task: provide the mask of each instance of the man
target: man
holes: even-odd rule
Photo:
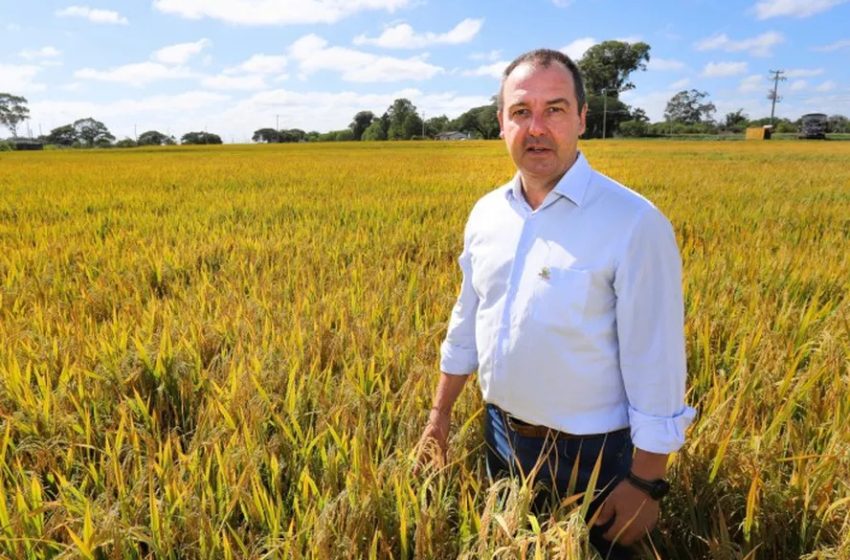
[[[587,109],[581,74],[573,61],[558,51],[536,50],[517,57],[504,71],[498,101],[500,133],[519,172],[512,181],[480,199],[469,216],[460,260],[463,282],[442,348],[441,375],[422,441],[433,440],[445,455],[451,410],[469,374],[477,370],[486,409],[487,466],[490,474],[528,474],[538,465],[537,480],[552,483],[557,497],[585,490],[598,456],[603,459],[592,509],[599,508],[590,541],[606,557],[629,558],[629,545],[644,536],[657,522],[660,501],[667,489],[664,479],[668,455],[680,447],[695,411],[684,405],[685,363],[680,259],[673,231],[667,219],[646,199],[593,170],[577,148],[578,137],[584,132]]]

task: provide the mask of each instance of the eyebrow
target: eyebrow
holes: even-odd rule
[[[569,106],[571,105],[570,101],[566,98],[561,97],[545,101],[545,105],[549,106],[553,105],[562,104]],[[511,105],[507,108],[510,110],[520,107],[524,107],[528,106],[528,103],[524,101],[520,101]]]

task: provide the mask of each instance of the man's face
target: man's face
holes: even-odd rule
[[[578,137],[585,131],[586,107],[578,108],[572,75],[563,65],[554,62],[547,67],[530,64],[520,64],[505,80],[503,88],[503,108],[497,116],[507,147],[516,166],[526,181],[541,183],[551,189],[576,159]]]

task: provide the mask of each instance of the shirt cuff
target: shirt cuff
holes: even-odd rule
[[[654,453],[667,454],[677,451],[684,443],[685,439],[684,435],[687,428],[696,416],[696,410],[691,407],[686,406],[679,412],[671,417],[663,416],[656,416],[645,414],[629,406],[629,418],[631,429],[631,435],[634,446],[642,450]]]
[[[441,353],[440,370],[444,373],[452,375],[468,375],[475,371],[478,367],[478,361],[477,350],[474,348],[470,349],[450,344],[448,341],[444,341],[441,346]]]

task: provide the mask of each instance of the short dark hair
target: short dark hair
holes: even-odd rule
[[[503,72],[497,98],[497,107],[500,112],[503,108],[504,104],[503,91],[505,82],[512,72],[520,65],[526,63],[547,68],[554,63],[562,64],[571,74],[574,82],[575,95],[577,102],[577,110],[579,114],[586,103],[584,83],[580,70],[575,62],[568,56],[560,51],[549,49],[537,49],[525,53],[514,59]]]

